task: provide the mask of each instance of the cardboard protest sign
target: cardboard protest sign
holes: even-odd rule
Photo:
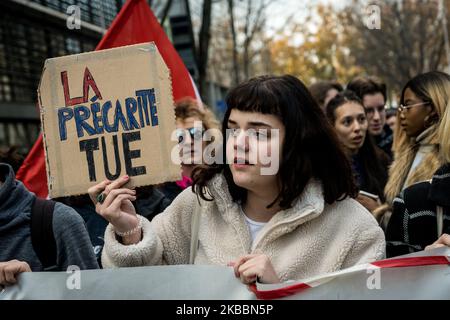
[[[45,148],[49,196],[55,197],[84,194],[89,187],[106,179],[113,180],[127,173],[131,177],[129,186],[142,186],[180,179],[180,168],[171,161],[170,154],[176,142],[171,140],[171,134],[175,127],[175,121],[170,74],[154,43],[141,44],[56,58],[46,60],[38,91]]]

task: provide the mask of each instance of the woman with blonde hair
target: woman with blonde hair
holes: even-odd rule
[[[192,171],[197,164],[202,164],[203,162],[202,152],[208,143],[203,138],[203,133],[209,130],[216,129],[219,133],[220,124],[213,113],[206,107],[201,109],[196,101],[191,98],[186,98],[178,101],[175,105],[175,110],[177,134],[178,141],[181,146],[188,145],[191,147],[188,154],[182,154],[182,160],[181,164],[182,168],[182,175],[190,178]],[[200,140],[202,148],[197,151],[194,147],[194,143],[196,139]]]
[[[397,118],[397,128],[394,139],[394,161],[389,170],[389,178],[385,190],[386,200],[390,206],[397,195],[407,187],[418,182],[431,179],[435,171],[444,164],[439,154],[439,145],[437,134],[439,123],[447,107],[450,96],[450,76],[444,72],[433,71],[416,76],[410,80],[402,90],[399,110]]]
[[[211,110],[205,106],[201,108],[196,100],[189,98],[185,98],[176,102],[175,106],[176,128],[176,134],[180,148],[181,168],[182,179],[178,181],[165,183],[158,188],[171,202],[180,193],[192,184],[191,174],[195,167],[204,163],[203,157],[206,146],[217,139],[221,139],[220,134],[220,124]],[[210,142],[204,138],[204,134],[207,130],[212,138]]]
[[[388,257],[400,255],[418,251],[425,249],[430,249],[443,246],[450,246],[450,150],[450,111],[447,107],[442,118],[437,135],[437,140],[440,146],[440,154],[446,164],[439,168],[433,176],[431,181],[426,181],[418,183],[406,189],[394,200],[393,213],[386,231],[387,251]]]

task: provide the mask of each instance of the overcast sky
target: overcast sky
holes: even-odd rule
[[[337,8],[343,7],[347,2],[346,0],[342,1],[322,0],[275,0],[271,3],[269,11],[272,17],[268,21],[269,29],[278,30],[283,27],[288,17],[294,14],[294,21],[300,23],[305,20],[306,16],[310,11],[306,9],[308,5],[321,4],[331,4]]]
[[[269,36],[272,36],[274,32],[278,32],[285,27],[287,29],[295,23],[300,24],[304,21],[307,15],[312,11],[305,9],[316,4],[331,4],[337,8],[343,7],[350,0],[338,0],[340,1],[332,0],[272,0],[267,11],[269,15],[267,19],[267,31]],[[190,0],[191,12],[195,30],[198,31],[200,24],[203,0]],[[293,15],[291,25],[286,25],[286,20]],[[296,43],[303,41],[300,39],[290,39]],[[227,3],[223,0],[219,1],[221,5],[225,5]],[[236,2],[245,0],[235,0]],[[368,0],[359,0],[363,2]]]

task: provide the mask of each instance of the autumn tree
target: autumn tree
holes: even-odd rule
[[[286,73],[295,75],[300,78],[308,84],[312,83],[319,80],[338,80],[344,83],[362,71],[356,64],[355,60],[350,51],[345,45],[343,35],[346,31],[340,20],[340,12],[330,5],[319,5],[308,7],[309,13],[304,20],[296,22],[286,34],[275,41],[271,45],[271,50],[273,69],[275,73],[280,74]],[[293,42],[292,39],[298,39]]]
[[[444,70],[448,63],[445,53],[445,42],[442,13],[448,14],[449,1],[445,1],[445,10],[439,10],[439,1],[425,0],[410,0],[400,1],[388,0],[376,3],[380,16],[380,29],[368,27],[364,22],[364,17],[368,15],[367,6],[358,1],[354,1],[341,12],[341,18],[346,30],[343,34],[345,45],[351,50],[351,54],[355,59],[356,63],[369,74],[377,75],[386,82],[391,91],[398,93],[406,82],[417,74],[432,70]]]

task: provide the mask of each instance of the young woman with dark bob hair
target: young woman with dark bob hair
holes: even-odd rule
[[[133,191],[123,187],[129,177],[123,177],[113,182],[105,181],[89,189],[90,196],[96,204],[96,211],[110,222],[105,234],[105,247],[102,260],[105,267],[121,267],[168,264],[205,264],[233,266],[236,275],[244,283],[260,282],[271,283],[314,276],[383,258],[385,245],[383,233],[370,213],[352,198],[357,196],[350,165],[331,126],[303,83],[293,76],[261,76],[242,83],[230,91],[226,100],[228,109],[224,117],[222,131],[227,138],[222,153],[223,164],[198,167],[193,173],[193,187],[183,191],[165,211],[149,222],[139,217],[131,203],[135,198]],[[251,161],[256,149],[265,148],[271,157],[270,163],[261,160]],[[262,174],[263,170],[274,164],[279,159],[279,169],[272,174]],[[96,199],[104,200],[100,204]]]

